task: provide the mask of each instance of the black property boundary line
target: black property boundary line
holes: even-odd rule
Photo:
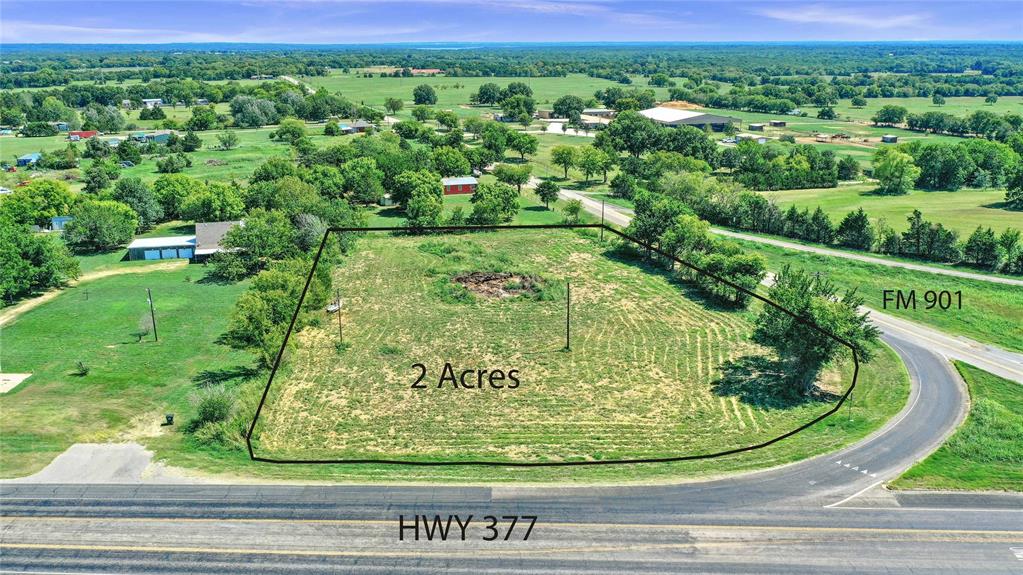
[[[765,448],[797,434],[838,412],[855,388],[859,371],[859,359],[855,346],[806,318],[786,309],[772,300],[665,252],[660,249],[605,224],[547,224],[539,225],[472,226],[433,226],[421,228],[418,232],[498,231],[520,229],[603,229],[621,238],[744,293],[786,314],[798,322],[832,339],[850,350],[854,366],[852,381],[831,410],[792,430],[759,444],[712,453],[655,458],[640,458],[591,461],[525,462],[476,460],[456,461],[418,461],[394,459],[333,459],[286,460],[261,457],[254,453],[251,439],[296,322],[317,265],[331,233],[396,232],[409,232],[410,228],[398,227],[331,227],[326,231],[318,249],[281,347],[276,356],[266,385],[245,438],[251,461],[278,464],[369,464],[415,466],[476,466],[499,467],[561,467],[676,462],[716,458]]]

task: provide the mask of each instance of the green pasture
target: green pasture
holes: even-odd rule
[[[792,190],[762,192],[763,196],[776,202],[783,208],[793,205],[809,208],[812,212],[818,205],[829,215],[836,226],[847,213],[862,207],[873,220],[884,218],[890,226],[899,231],[907,228],[906,218],[916,209],[920,210],[928,220],[942,223],[945,227],[956,230],[964,239],[980,225],[990,227],[999,232],[1008,227],[1023,228],[1023,213],[1007,209],[1004,201],[1005,191],[998,189],[962,189],[954,192],[914,190],[902,196],[875,195],[876,184],[866,183],[832,188]]]
[[[1000,114],[1011,112],[1019,114],[1023,112],[1023,96],[1000,96],[995,104],[986,104],[983,97],[945,97],[946,103],[940,106],[933,104],[931,98],[916,97],[912,98],[866,98],[867,105],[861,108],[852,107],[850,99],[842,99],[834,108],[841,118],[848,118],[856,121],[869,122],[871,117],[884,105],[893,105],[905,107],[909,112],[918,114],[933,111],[942,112],[964,117],[977,110],[985,110]]]
[[[971,403],[967,418],[958,430],[934,453],[914,466],[891,484],[899,489],[980,490],[1023,491],[1023,396],[1023,385],[1004,379],[957,360],[954,365],[967,384]]]

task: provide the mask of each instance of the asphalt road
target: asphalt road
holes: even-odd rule
[[[896,337],[884,336],[904,359],[914,384],[906,408],[883,429],[858,444],[841,451],[777,469],[713,481],[673,485],[574,487],[106,485],[66,485],[0,484],[0,571],[15,573],[499,573],[520,572],[561,573],[1021,573],[1023,566],[1015,551],[1023,548],[1023,497],[889,493],[877,488],[877,483],[894,476],[936,447],[961,419],[966,400],[960,381],[948,364],[932,352]],[[458,515],[463,523],[471,515],[464,542],[454,522],[448,540],[425,540],[425,528],[420,524],[421,541],[405,530],[406,540],[399,540],[399,517]],[[523,516],[505,541],[511,519],[498,521],[497,540],[487,541],[487,516]],[[527,541],[521,540],[528,522],[524,515],[538,517]]]

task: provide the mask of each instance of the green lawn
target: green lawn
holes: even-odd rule
[[[970,410],[965,421],[946,443],[926,459],[918,463],[891,485],[899,489],[934,489],[1023,491],[1023,386],[961,362],[955,362],[956,368],[968,385],[971,402]]]
[[[646,89],[646,80],[638,76],[633,77],[633,85],[625,86],[613,81],[576,74],[560,77],[416,77],[409,78],[377,77],[366,78],[355,72],[346,74],[336,70],[327,76],[310,76],[296,78],[316,88],[325,87],[332,93],[339,92],[349,99],[362,104],[382,108],[386,98],[399,98],[405,103],[405,115],[413,104],[412,91],[417,85],[426,84],[434,87],[438,98],[437,107],[455,109],[459,106],[468,106],[470,96],[478,91],[480,85],[491,82],[503,87],[512,82],[525,82],[533,91],[533,96],[538,106],[549,108],[552,102],[561,96],[571,94],[587,99],[592,97],[595,91],[612,86],[619,86],[629,90],[634,87]],[[668,88],[653,88],[659,100],[667,98]]]
[[[199,389],[193,378],[205,370],[225,377],[252,364],[252,356],[215,343],[225,329],[229,311],[247,283],[224,285],[197,281],[204,275],[200,265],[184,269],[112,276],[69,289],[2,328],[0,354],[5,372],[34,374],[0,399],[0,478],[33,473],[74,442],[133,440],[145,441],[158,434],[180,435],[174,432],[187,421],[193,410],[189,397]],[[141,344],[133,334],[149,312],[145,288],[153,289],[159,342],[153,342],[151,334]],[[164,413],[175,412],[178,424],[174,429],[158,427]],[[74,374],[79,360],[91,369],[85,377]]]
[[[998,284],[896,268],[791,250],[758,243],[736,240],[745,250],[761,254],[767,259],[769,270],[776,271],[786,264],[814,271],[819,271],[842,289],[856,288],[867,306],[905,319],[922,323],[952,334],[964,336],[1013,351],[1023,351],[1023,332],[1018,327],[1023,324],[1023,290],[1016,286]],[[962,309],[944,311],[937,309],[925,310],[922,305],[915,310],[883,309],[883,290],[916,290],[918,300],[928,290],[962,291]]]
[[[886,196],[873,194],[876,185],[867,183],[829,188],[761,192],[764,196],[777,202],[779,206],[786,208],[792,204],[812,210],[819,206],[829,215],[836,226],[847,213],[861,207],[875,220],[882,217],[895,229],[900,231],[907,228],[906,219],[914,209],[919,209],[927,220],[941,223],[946,227],[958,231],[961,237],[966,238],[979,225],[990,226],[998,233],[1008,227],[1023,228],[1023,213],[1006,209],[1004,205],[1004,190],[988,189],[981,190],[965,189],[953,192],[914,190],[903,196]]]
[[[930,98],[868,98],[866,107],[860,108],[851,107],[851,101],[847,99],[839,101],[835,108],[840,117],[869,122],[871,117],[884,105],[893,105],[905,107],[909,112],[918,114],[933,111],[943,112],[963,117],[977,110],[985,110],[1000,114],[1004,114],[1008,112],[1023,113],[1023,97],[1017,96],[1000,96],[995,104],[986,104],[983,97],[947,97],[944,105],[940,106],[934,105]],[[816,109],[808,107],[808,111],[812,109],[816,114]]]

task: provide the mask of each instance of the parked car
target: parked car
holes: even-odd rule
[[[122,168],[128,168],[133,167],[136,165],[131,161],[123,161],[118,165]]]

